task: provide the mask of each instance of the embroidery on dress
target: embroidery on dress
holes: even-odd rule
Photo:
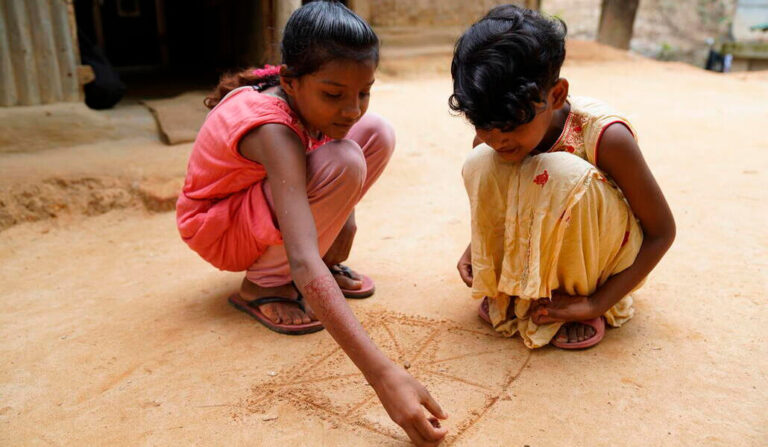
[[[542,187],[548,182],[549,176],[547,170],[544,170],[543,172],[535,177],[533,181],[534,183],[542,186]]]
[[[586,117],[577,114],[571,111],[565,123],[563,133],[553,146],[550,152],[564,151],[578,156],[582,158],[586,159],[583,130]]]

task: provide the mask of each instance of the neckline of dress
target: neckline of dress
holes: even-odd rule
[[[555,141],[547,152],[553,152],[556,147],[558,147],[564,139],[570,130],[574,115],[573,105],[570,101],[566,100],[570,108],[564,124],[563,129],[560,134],[557,140]]]
[[[253,90],[258,93],[269,97],[277,99],[279,104],[285,108],[285,109],[290,115],[295,124],[298,126],[307,137],[310,143],[310,144],[320,142],[324,139],[325,135],[319,132],[319,137],[315,138],[308,130],[304,124],[300,120],[297,113],[291,108],[286,98],[283,98],[282,96],[269,92],[262,92],[257,90]]]

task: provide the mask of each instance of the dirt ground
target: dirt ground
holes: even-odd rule
[[[641,146],[673,209],[679,226],[676,243],[636,296],[637,316],[623,328],[609,331],[601,344],[584,352],[567,352],[550,347],[528,352],[518,337],[505,340],[483,326],[454,266],[469,238],[468,208],[459,171],[472,139],[473,129],[447,111],[450,78],[439,61],[415,60],[387,70],[375,87],[371,109],[390,119],[398,133],[398,148],[389,168],[357,209],[359,231],[349,265],[372,276],[378,284],[374,298],[348,302],[385,352],[425,383],[449,414],[447,446],[643,445],[759,446],[768,444],[768,208],[768,106],[766,76],[725,76],[593,49],[588,45],[573,50],[564,71],[573,94],[598,97],[627,113],[639,130]],[[229,306],[225,298],[237,288],[242,275],[217,271],[188,249],[179,238],[170,206],[192,144],[165,146],[152,134],[150,113],[137,106],[126,105],[99,117],[98,141],[67,140],[66,147],[0,150],[0,318],[0,445],[405,445],[407,440],[378,405],[373,392],[325,332],[295,338],[274,334]],[[43,126],[45,109],[22,111]],[[128,120],[137,130],[131,139],[120,133]]]

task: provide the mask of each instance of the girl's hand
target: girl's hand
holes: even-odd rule
[[[471,244],[470,244],[460,258],[457,265],[458,270],[461,278],[465,283],[468,287],[472,287],[473,281],[473,276],[471,260]]]
[[[391,419],[405,431],[413,443],[419,446],[438,446],[448,431],[440,426],[436,418],[443,419],[448,418],[439,405],[431,396],[425,387],[404,370],[397,366],[393,365],[374,380],[371,384]],[[427,417],[424,413],[423,406],[435,417]]]
[[[566,322],[587,320],[595,318],[602,314],[594,307],[594,301],[590,297],[582,296],[573,296],[558,292],[553,292],[551,300],[541,299],[533,303],[530,315],[533,322],[540,325],[556,322]]]
[[[329,266],[342,263],[348,259],[356,232],[356,224],[354,210],[353,210],[340,232],[323,258],[323,261]]]

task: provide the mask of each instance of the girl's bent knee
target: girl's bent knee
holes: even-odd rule
[[[348,139],[343,139],[330,142],[320,147],[310,154],[308,162],[308,178],[319,178],[325,181],[341,180],[345,182],[349,182],[362,185],[366,175],[366,165],[364,156],[360,147],[355,141]]]
[[[494,158],[495,156],[495,151],[489,146],[483,143],[477,146],[470,152],[465,161],[462,168],[462,175],[465,180],[478,175],[482,176],[485,173],[494,170],[497,162]]]
[[[523,161],[524,164],[529,163],[535,165],[540,170],[545,169],[550,177],[566,178],[584,175],[587,171],[595,168],[589,162],[578,156],[565,152],[553,152],[551,153],[545,153],[529,157]]]
[[[394,151],[395,143],[395,131],[391,124],[384,118],[377,114],[369,112],[365,114],[353,128],[347,137],[356,141],[362,146],[370,146],[365,148],[366,152],[370,150],[378,152],[384,152],[389,156]]]

